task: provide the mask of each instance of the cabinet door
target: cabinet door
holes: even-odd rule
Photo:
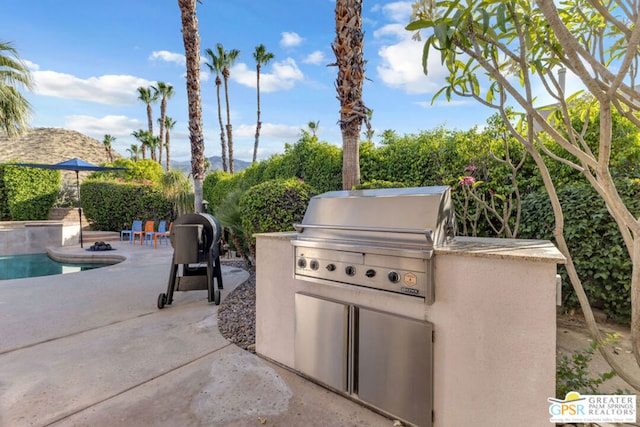
[[[296,370],[312,378],[337,390],[344,392],[348,392],[348,345],[349,305],[300,293],[295,294],[295,357],[294,366]]]
[[[357,307],[357,341],[356,345],[357,363],[355,375],[355,391],[361,400],[419,426],[431,426],[433,403],[433,379],[432,324],[363,308]]]

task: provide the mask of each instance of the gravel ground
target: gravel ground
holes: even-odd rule
[[[250,274],[249,280],[235,288],[220,305],[218,311],[218,326],[220,331],[223,336],[240,347],[255,353],[255,271],[248,270]],[[243,261],[233,261],[231,262],[224,262],[224,265],[231,266],[247,270]]]

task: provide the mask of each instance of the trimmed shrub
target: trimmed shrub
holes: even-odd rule
[[[4,181],[5,169],[5,165],[0,165],[0,221],[9,221],[10,219],[7,193]]]
[[[228,173],[220,171],[215,171],[207,175],[203,183],[203,198],[209,202],[209,211],[214,214],[230,192],[244,189],[243,176],[243,172],[236,173],[232,175]]]
[[[621,235],[615,222],[607,210],[605,204],[589,184],[575,184],[559,189],[558,194],[565,214],[565,226],[564,233],[578,273],[592,306],[600,308],[614,321],[627,323],[631,320],[630,290],[632,263]],[[523,201],[521,237],[539,239],[553,239],[554,216],[546,193],[539,192],[528,195]],[[626,181],[619,183],[618,189],[625,202],[635,216],[640,215],[640,188],[637,183]],[[577,299],[568,279],[565,268],[562,266],[564,305],[570,308],[579,307]]]
[[[270,157],[262,174],[262,180],[298,178],[309,184],[320,193],[342,189],[342,150],[337,146],[324,142],[319,142],[316,136],[305,135],[293,145],[286,144],[284,155]]]
[[[8,212],[8,218],[13,221],[36,220],[47,220],[51,209],[55,203],[61,182],[61,171],[21,167],[14,167],[10,165],[5,165],[2,180],[3,190],[6,207],[0,208],[4,217]]]
[[[88,180],[81,184],[82,204],[85,216],[90,224],[92,229],[106,231],[117,231],[130,228],[131,222],[135,219],[160,221],[159,220],[173,221],[174,217],[172,210],[172,205],[155,186],[149,185],[108,181]]]
[[[254,233],[261,233],[289,231],[294,230],[293,224],[301,221],[307,208],[308,203],[314,192],[311,186],[299,180],[293,179],[285,180],[270,180],[252,187],[244,193],[240,200],[240,212],[242,219],[242,228],[253,246],[255,244]]]
[[[408,187],[404,183],[400,182],[393,182],[381,180],[372,180],[372,181],[359,184],[354,187],[355,190],[368,189],[373,189],[394,188],[399,188]]]
[[[107,163],[106,166],[126,168],[127,169],[116,171],[111,171],[95,172],[90,175],[91,178],[99,178],[108,180],[121,178],[126,181],[134,181],[159,183],[164,172],[161,165],[156,161],[149,159],[145,159],[134,161],[130,159],[120,158],[111,163]]]

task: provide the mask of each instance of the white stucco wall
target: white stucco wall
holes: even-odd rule
[[[293,280],[293,249],[290,242],[296,233],[274,233],[257,235],[256,352],[293,369],[295,353],[294,340],[295,327],[294,294],[299,291],[432,322],[434,326],[434,396],[435,426],[546,425],[549,421],[547,398],[555,394],[556,295],[555,290],[557,263],[563,262],[563,257],[549,242],[484,239],[459,239],[449,247],[437,250],[434,260],[435,276],[435,304],[427,305],[417,298],[342,284],[329,285]]]
[[[24,254],[45,253],[47,247],[55,247],[78,244],[79,229],[79,225],[75,224],[65,223],[58,221],[35,221],[33,222],[4,222],[0,223],[0,255],[13,255]]]

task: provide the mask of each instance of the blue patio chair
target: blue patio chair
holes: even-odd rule
[[[132,224],[132,228],[128,230],[122,230],[120,236],[120,241],[125,240],[126,235],[131,243],[134,232],[143,230],[142,229],[142,220],[134,220]]]

